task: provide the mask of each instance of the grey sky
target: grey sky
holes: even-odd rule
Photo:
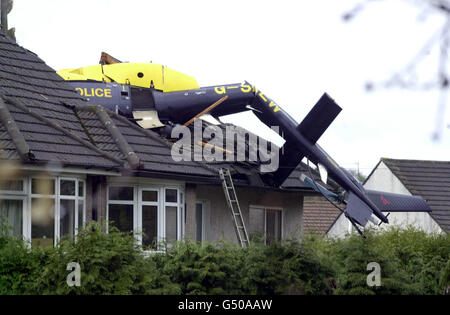
[[[442,140],[436,143],[431,140],[437,106],[438,91],[417,92],[395,89],[365,93],[363,86],[366,80],[383,80],[402,67],[414,56],[425,41],[444,22],[439,16],[431,14],[426,20],[420,20],[417,8],[401,0],[382,1],[373,3],[350,23],[342,23],[341,14],[358,2],[353,0],[279,1],[211,1],[182,1],[46,0],[16,0],[9,18],[10,27],[16,27],[16,36],[19,44],[34,52],[55,69],[79,67],[98,63],[101,50],[123,61],[160,63],[195,77],[200,85],[226,84],[247,80],[273,99],[300,122],[325,90],[344,109],[318,143],[343,167],[354,167],[359,160],[362,172],[368,173],[381,157],[421,159],[450,160],[450,139],[448,129],[444,131]],[[246,114],[227,119],[252,131],[263,132],[263,126]],[[437,70],[435,51],[431,51],[429,57],[419,69],[419,77],[431,78]]]

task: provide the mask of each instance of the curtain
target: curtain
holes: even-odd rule
[[[0,201],[0,217],[6,220],[6,224],[9,226],[9,230],[12,235],[18,237],[22,237],[23,233],[22,229],[23,227],[23,200],[8,200],[4,199]]]

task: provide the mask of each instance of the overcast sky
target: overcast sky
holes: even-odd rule
[[[415,159],[450,160],[450,129],[445,129],[439,142],[432,141],[438,98],[438,91],[418,92],[398,89],[378,90],[368,94],[364,89],[364,83],[368,80],[382,81],[407,64],[419,50],[422,45],[442,24],[443,20],[439,15],[431,13],[426,19],[422,19],[417,8],[404,0],[374,1],[350,23],[342,23],[341,15],[359,2],[354,0],[277,1],[247,0],[207,1],[95,0],[15,0],[13,9],[9,17],[9,25],[16,28],[16,36],[19,44],[34,52],[56,70],[97,64],[102,50],[123,61],[160,63],[195,77],[201,86],[249,81],[274,100],[299,122],[308,112],[323,93],[327,92],[344,109],[318,142],[340,165],[348,168],[355,167],[358,161],[362,172],[368,174],[381,157]],[[264,125],[256,123],[250,115],[241,114],[227,119],[254,132],[261,132]],[[428,78],[435,74],[437,67],[436,53],[432,50],[418,72],[421,77]],[[449,108],[445,114],[448,123]]]

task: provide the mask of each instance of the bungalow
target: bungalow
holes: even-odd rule
[[[397,226],[402,227],[412,226],[430,233],[450,233],[450,180],[448,179],[450,174],[450,162],[410,160],[394,159],[382,158],[369,175],[363,184],[364,188],[394,193],[420,196],[426,200],[432,210],[430,213],[426,212],[391,212],[389,216],[390,225],[381,225],[381,227]],[[347,221],[343,215],[339,214],[327,231],[327,235],[331,237],[340,237],[353,231],[352,226]]]
[[[249,232],[263,235],[267,241],[300,237],[304,195],[314,193],[299,180],[299,172],[306,167],[302,164],[285,182],[280,189],[271,186],[256,164],[246,161],[236,162],[208,163],[204,161],[174,161],[171,154],[172,143],[158,133],[141,128],[133,122],[100,106],[89,104],[36,55],[19,46],[0,31],[0,216],[5,217],[14,234],[30,241],[31,246],[54,246],[61,238],[73,238],[80,227],[91,221],[110,222],[123,231],[141,232],[136,237],[145,249],[155,249],[155,242],[188,239],[203,241],[228,240],[237,242],[235,228],[218,172],[222,168],[230,169],[245,223]]]

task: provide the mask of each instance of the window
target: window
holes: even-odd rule
[[[5,221],[7,225],[9,230],[9,234],[16,237],[21,237],[23,234],[23,218],[24,200],[18,199],[4,199],[0,201],[0,218]]]
[[[52,247],[55,243],[55,229],[56,211],[55,207],[56,201],[56,180],[51,178],[31,178],[31,245],[34,247]]]
[[[179,210],[178,193],[178,189],[169,189],[165,188],[165,227],[166,231],[165,240],[170,244],[171,244],[178,239],[178,220]]]
[[[73,239],[77,233],[78,229],[84,225],[85,217],[85,184],[83,180],[77,178],[47,177],[34,177],[10,181],[6,180],[0,180],[0,216],[6,217],[9,226],[12,234],[16,236],[20,236],[30,240],[32,246],[47,247],[54,246],[59,239]]]
[[[274,241],[280,241],[282,238],[282,211],[279,209],[268,208],[256,206],[251,206],[249,210],[249,232],[250,236],[254,239],[262,239],[267,245]]]
[[[84,182],[79,180],[60,178],[59,215],[59,234],[62,239],[73,239],[77,232],[77,229],[84,225]]]
[[[54,237],[55,223],[55,198],[41,198],[32,198],[31,211],[31,243],[33,247],[49,247],[53,246],[55,241]]]
[[[281,216],[282,212],[279,210],[270,209],[266,209],[266,223],[265,227],[266,231],[266,243],[269,244],[273,242],[274,241],[280,241],[282,237],[282,233]]]
[[[196,223],[195,240],[201,242],[209,240],[208,234],[210,222],[210,213],[209,211],[210,205],[209,201],[205,200],[201,200],[196,202],[195,219]]]
[[[165,240],[169,246],[175,241],[181,239],[182,236],[183,198],[180,187],[158,187],[154,186],[148,187],[130,186],[110,185],[108,191],[108,212],[107,216],[110,224],[125,232],[133,231],[137,232],[136,237],[145,250],[159,250],[158,244]]]
[[[109,195],[108,218],[110,224],[114,226],[123,232],[129,232],[133,231],[134,219],[134,187],[125,187],[120,186],[116,187],[109,187]]]
[[[84,187],[84,181],[74,178],[56,178],[31,178],[31,240],[32,246],[48,247],[55,245],[58,239],[64,240],[73,239],[77,233],[78,229],[84,225],[85,212]]]
[[[10,180],[0,179],[0,191],[18,192],[22,192],[24,189],[24,185],[23,180]]]
[[[15,179],[11,180],[5,179],[0,179],[0,222],[5,223],[9,234],[16,237],[21,237],[24,235],[25,213],[27,200],[25,190],[25,184],[23,179]]]
[[[156,249],[158,241],[158,232],[160,232],[160,228],[158,228],[158,220],[161,216],[159,208],[159,204],[160,200],[159,195],[159,189],[147,189],[143,188],[140,190],[141,194],[141,200],[142,230],[142,244],[145,249]]]
[[[195,215],[196,221],[196,241],[203,241],[203,230],[202,232],[203,226],[203,211],[202,203],[196,203],[196,211]]]

